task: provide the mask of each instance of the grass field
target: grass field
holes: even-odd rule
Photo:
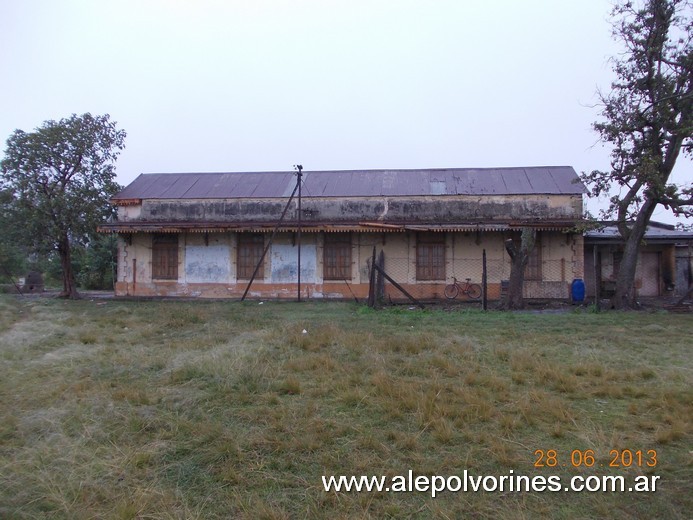
[[[349,303],[288,303],[69,301],[0,296],[0,518],[237,518],[260,519],[309,518],[566,518],[688,518],[693,508],[693,357],[691,353],[693,320],[689,314],[572,312],[556,315],[393,308],[375,311]],[[432,499],[430,492],[324,492],[321,475],[406,475],[410,469],[414,475],[495,475],[560,475],[565,483],[573,475],[660,475],[656,492],[444,492]],[[657,465],[649,468],[650,457],[612,468],[610,450],[657,451]],[[572,450],[594,450],[594,467],[571,466]],[[557,467],[535,467],[539,449],[558,452]]]

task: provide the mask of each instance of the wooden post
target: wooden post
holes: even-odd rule
[[[600,274],[601,270],[598,264],[601,260],[597,250],[598,248],[596,242],[593,246],[593,267],[594,289],[594,300],[595,310],[599,311],[600,303],[600,298],[601,278]]]
[[[383,303],[385,294],[384,287],[384,277],[380,274],[384,272],[384,252],[381,250],[380,254],[378,255],[377,264],[376,264],[378,268],[376,273],[375,294],[375,304],[379,306]]]
[[[375,301],[375,271],[376,253],[376,249],[374,245],[373,250],[372,258],[370,264],[369,288],[368,303],[368,307],[374,307]]]
[[[415,304],[424,310],[424,305],[417,300],[407,291],[398,283],[383,271],[380,271],[379,266],[375,265],[375,269],[379,270],[383,277],[387,280],[396,288],[411,300]]]
[[[482,251],[482,308],[485,312],[487,309],[487,264],[486,251],[484,248]]]

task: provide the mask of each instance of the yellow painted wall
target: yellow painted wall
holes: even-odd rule
[[[352,233],[352,280],[326,282],[322,279],[323,233],[303,233],[302,240],[303,245],[314,248],[315,276],[310,282],[302,281],[302,290],[311,298],[362,298],[367,295],[369,279],[369,265],[375,245],[377,253],[384,251],[386,272],[396,281],[421,298],[442,298],[443,287],[455,277],[463,282],[466,277],[479,284],[482,279],[482,251],[486,249],[489,287],[489,297],[496,298],[500,295],[500,281],[509,279],[510,261],[503,245],[508,234],[488,232],[445,233],[446,255],[445,281],[416,281],[416,233],[376,233]],[[240,297],[247,285],[247,281],[236,279],[236,233],[189,233],[179,234],[178,281],[152,281],[152,234],[132,234],[129,240],[121,236],[119,240],[117,295],[167,296]],[[543,281],[527,284],[528,297],[567,297],[569,285],[573,278],[583,277],[582,237],[574,234],[568,235],[558,232],[540,232],[541,236]],[[278,281],[276,277],[276,265],[273,278],[273,256],[269,253],[265,259],[264,277],[254,282],[249,293],[251,297],[295,298],[295,284]],[[290,248],[294,243],[294,233],[279,233],[275,238],[275,245]],[[212,260],[204,253],[209,250]]]

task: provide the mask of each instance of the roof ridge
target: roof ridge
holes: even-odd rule
[[[366,173],[373,172],[429,172],[452,171],[481,171],[520,170],[518,171],[541,169],[568,168],[574,169],[569,165],[546,165],[544,166],[513,166],[491,167],[448,167],[426,168],[382,168],[366,169],[304,170],[304,174],[311,173],[347,173],[362,172]],[[240,174],[277,174],[296,173],[292,170],[269,170],[267,171],[207,171],[197,172],[193,171],[177,172],[142,172],[137,176],[162,175],[217,175]]]

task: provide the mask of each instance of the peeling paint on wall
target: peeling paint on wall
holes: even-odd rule
[[[298,276],[298,246],[278,244],[273,244],[271,250],[271,283],[286,283],[297,282]],[[316,279],[316,246],[312,244],[303,244],[301,247],[301,281],[308,283],[315,283]]]
[[[582,197],[577,195],[547,196],[536,195],[492,196],[452,196],[441,194],[416,197],[389,197],[331,198],[327,199],[307,198],[303,207],[303,216],[306,223],[321,222],[337,223],[376,219],[387,219],[389,223],[408,222],[442,224],[459,222],[467,219],[491,221],[513,219],[571,219],[580,218],[582,213]],[[223,200],[146,200],[142,203],[141,212],[136,220],[155,222],[192,222],[196,221],[217,222],[239,221],[276,222],[285,207],[284,201],[255,199]],[[432,180],[431,191],[443,192],[444,186]]]
[[[190,283],[221,282],[228,282],[230,277],[230,250],[228,245],[215,245],[203,246],[187,245],[185,251],[185,269],[186,281]]]

